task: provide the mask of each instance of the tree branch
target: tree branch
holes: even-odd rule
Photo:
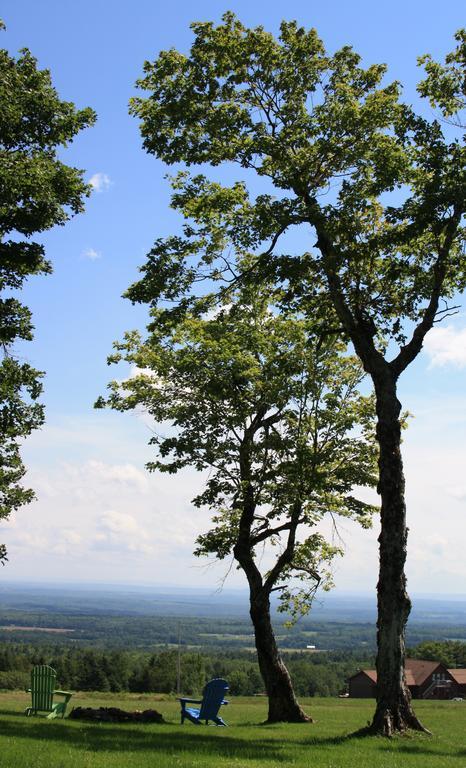
[[[416,357],[422,348],[424,338],[433,325],[437,314],[440,297],[447,271],[447,260],[461,219],[462,213],[459,209],[455,209],[454,214],[449,220],[444,230],[445,238],[444,243],[439,252],[438,258],[433,267],[433,283],[429,303],[424,311],[422,319],[416,327],[409,342],[401,348],[399,354],[388,364],[396,379]]]

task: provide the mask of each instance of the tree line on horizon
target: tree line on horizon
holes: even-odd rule
[[[147,469],[175,473],[186,466],[211,470],[205,487],[192,504],[212,509],[212,529],[198,536],[196,554],[235,560],[247,577],[259,667],[269,700],[268,721],[308,721],[276,643],[270,616],[270,595],[278,590],[284,608],[293,618],[307,612],[317,588],[331,588],[331,563],[341,552],[318,531],[323,516],[354,518],[367,527],[376,509],[354,493],[354,486],[376,487],[381,498],[377,636],[377,704],[368,734],[426,730],[414,712],[404,675],[405,629],[410,607],[404,570],[407,550],[405,483],[400,445],[404,419],[397,389],[398,379],[419,353],[428,330],[455,310],[453,297],[464,290],[465,147],[460,111],[465,105],[466,31],[456,33],[456,47],[441,64],[422,56],[426,74],[418,89],[443,119],[426,119],[402,101],[399,83],[384,84],[384,65],[361,66],[360,58],[348,45],[329,55],[316,32],[284,21],[277,39],[260,27],[249,30],[230,12],[219,23],[193,23],[194,41],[188,56],[172,49],[147,62],[129,111],[140,120],[144,149],[170,165],[237,166],[239,179],[229,187],[185,169],[172,179],[172,206],[184,218],[183,233],[156,240],[127,299],[150,306],[147,335],[129,332],[108,361],[135,363],[141,374],[110,385],[110,395],[96,403],[124,411],[143,406],[154,419],[176,427],[166,435],[151,438],[156,456]],[[1,386],[0,513],[3,518],[33,497],[20,483],[25,471],[19,450],[22,439],[43,422],[40,373],[14,357],[15,341],[33,338],[30,312],[15,296],[28,277],[51,270],[42,247],[29,238],[81,211],[90,188],[83,183],[83,172],[59,162],[56,150],[96,120],[93,112],[59,100],[50,78],[26,49],[17,60],[1,50],[1,101],[7,105],[0,124],[0,256]],[[306,242],[301,254],[289,253],[284,235],[296,227]],[[373,381],[373,395],[363,395],[360,385],[365,375]],[[265,190],[254,197],[247,186],[256,176]],[[261,570],[261,554],[267,548],[265,567]]]
[[[30,686],[30,673],[33,665],[48,664],[56,670],[59,685],[67,690],[90,691],[176,694],[178,685],[178,651],[174,649],[161,649],[155,653],[121,650],[105,650],[93,648],[65,648],[58,646],[0,643],[0,690],[24,690]],[[249,652],[192,651],[183,649],[180,654],[180,692],[186,695],[199,695],[208,680],[218,676],[227,680],[230,695],[249,696],[264,694],[264,684],[255,655]],[[287,665],[296,695],[308,697],[334,697],[347,690],[347,679],[360,668],[373,668],[374,656],[370,653],[342,651],[322,654],[311,657],[302,652],[287,653]],[[428,641],[409,649],[409,657],[440,662],[449,668],[466,667],[466,643],[450,641]]]
[[[178,678],[178,653],[176,649],[160,650],[154,653],[117,650],[110,651],[91,648],[69,648],[41,646],[25,644],[15,645],[0,643],[0,689],[9,690],[29,688],[31,668],[37,664],[48,664],[55,669],[60,686],[70,690],[177,694]],[[228,680],[230,695],[252,696],[264,693],[264,683],[254,654],[243,652],[190,651],[183,648],[180,654],[180,691],[186,695],[200,694],[206,682],[216,676]],[[353,656],[347,653],[333,654],[314,661],[300,653],[289,654],[288,665],[296,693],[305,696],[337,696],[345,687],[345,680],[355,670],[355,665],[363,663],[373,663],[373,657]]]

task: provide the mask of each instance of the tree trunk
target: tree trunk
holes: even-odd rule
[[[377,635],[377,706],[369,731],[389,736],[396,732],[403,732],[409,728],[426,731],[416,716],[411,705],[411,696],[405,680],[405,628],[411,605],[406,589],[406,579],[404,571],[407,547],[407,537],[405,495],[405,484],[401,452],[401,428],[399,418],[401,406],[397,398],[395,377],[388,375],[374,381],[377,401],[377,438],[380,450],[379,459],[380,476],[378,490],[381,497],[381,529],[379,540],[380,569],[377,588],[378,606]]]
[[[289,674],[279,654],[270,617],[270,592],[273,583],[265,588],[262,576],[254,560],[251,531],[254,519],[255,507],[254,489],[251,479],[252,475],[250,449],[253,428],[257,428],[257,420],[245,434],[240,450],[240,469],[243,486],[242,495],[242,509],[238,537],[233,549],[234,556],[247,577],[250,597],[250,614],[254,627],[256,647],[260,671],[265,684],[269,705],[267,723],[280,722],[312,722],[311,718],[304,713],[296,699]],[[261,416],[265,416],[266,408]]]
[[[251,594],[250,613],[254,628],[259,667],[266,687],[269,705],[267,723],[282,722],[312,722],[311,718],[303,711],[295,696],[288,671],[281,658],[278,650],[270,617],[270,603],[269,596],[262,590],[257,594]]]

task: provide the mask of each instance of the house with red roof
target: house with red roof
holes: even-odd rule
[[[439,662],[415,659],[406,659],[406,682],[414,699],[451,699],[457,697],[466,697],[466,669],[449,669]],[[348,679],[349,696],[356,698],[373,698],[376,694],[377,674],[375,670],[360,670]]]

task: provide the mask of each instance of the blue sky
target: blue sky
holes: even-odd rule
[[[38,490],[38,501],[19,511],[1,529],[12,556],[2,575],[8,579],[28,580],[39,571],[44,580],[61,576],[78,581],[192,584],[214,587],[223,570],[213,566],[207,569],[191,556],[195,534],[206,528],[208,516],[192,510],[188,501],[201,487],[203,479],[189,472],[178,478],[147,476],[143,465],[151,456],[146,444],[151,432],[144,418],[92,410],[92,404],[114,372],[105,365],[112,342],[127,329],[145,325],[145,308],[135,308],[119,297],[135,277],[154,239],[177,230],[180,221],[168,207],[169,191],[163,164],[142,152],[137,121],[127,115],[127,105],[144,62],[171,45],[186,51],[192,38],[188,23],[195,20],[219,20],[224,10],[233,9],[246,25],[262,24],[275,33],[284,13],[306,26],[315,26],[329,50],[351,43],[367,64],[382,61],[389,65],[389,77],[404,82],[406,100],[416,102],[417,56],[428,51],[440,59],[452,46],[453,32],[464,23],[464,4],[458,0],[445,3],[395,0],[390,3],[336,0],[327,3],[305,2],[178,2],[164,3],[136,0],[132,3],[81,0],[80,4],[53,0],[5,0],[1,10],[8,29],[2,35],[2,45],[12,53],[27,45],[43,67],[48,67],[60,95],[81,107],[92,106],[98,114],[97,126],[82,133],[63,154],[65,161],[83,169],[95,187],[85,213],[42,237],[55,274],[29,282],[23,297],[34,313],[36,340],[21,352],[46,374],[47,425],[27,442],[24,449],[31,484]],[[466,318],[464,311],[433,333],[424,353],[403,378],[400,389],[404,406],[416,415],[405,439],[409,523],[411,528],[408,573],[412,590],[419,592],[465,592],[466,571],[463,543],[466,533],[466,429]],[[336,574],[337,587],[370,590],[377,582],[376,530],[365,534],[347,525],[343,532],[348,551]],[[240,575],[232,574],[231,586],[242,585]]]

